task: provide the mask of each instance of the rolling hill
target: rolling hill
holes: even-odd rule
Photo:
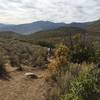
[[[88,25],[88,30],[95,32],[100,32],[100,18],[99,20],[92,22]]]
[[[60,37],[64,37],[68,35],[70,33],[74,34],[77,33],[83,33],[88,32],[84,29],[75,27],[61,27],[56,29],[44,31],[37,32],[30,35],[29,36],[29,37],[33,37],[35,39],[48,38]]]

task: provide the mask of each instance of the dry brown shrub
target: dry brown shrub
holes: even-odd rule
[[[52,59],[51,60],[49,64],[48,65],[48,69],[49,69],[51,73],[60,73],[64,71],[67,71],[65,70],[69,68],[67,68],[68,62],[68,58],[69,48],[68,50],[67,46],[61,44],[56,50],[55,53],[55,57]]]

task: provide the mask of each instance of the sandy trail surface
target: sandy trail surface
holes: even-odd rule
[[[0,100],[46,100],[47,91],[45,90],[47,90],[46,81],[45,83],[46,70],[36,69],[26,69],[28,70],[20,71],[14,71],[9,74],[12,77],[8,80],[0,80]],[[23,75],[28,72],[31,72],[38,76],[40,78],[36,79],[31,79],[25,77],[27,76]]]

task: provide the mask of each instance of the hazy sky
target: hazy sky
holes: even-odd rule
[[[78,21],[90,21],[95,20],[100,18],[100,0],[0,0],[0,23],[15,23],[13,24],[25,23],[37,21],[41,20],[48,21],[60,22],[64,22],[68,23]]]

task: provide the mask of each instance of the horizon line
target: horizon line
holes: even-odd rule
[[[87,21],[76,21],[65,23],[67,22],[58,22],[46,20],[39,20],[31,22],[21,23],[17,24],[13,23],[1,23],[0,21],[0,24],[9,25],[20,25],[33,23],[38,22],[46,22],[59,23],[67,24],[76,23],[85,23],[94,22],[100,20],[100,17],[99,19]]]

